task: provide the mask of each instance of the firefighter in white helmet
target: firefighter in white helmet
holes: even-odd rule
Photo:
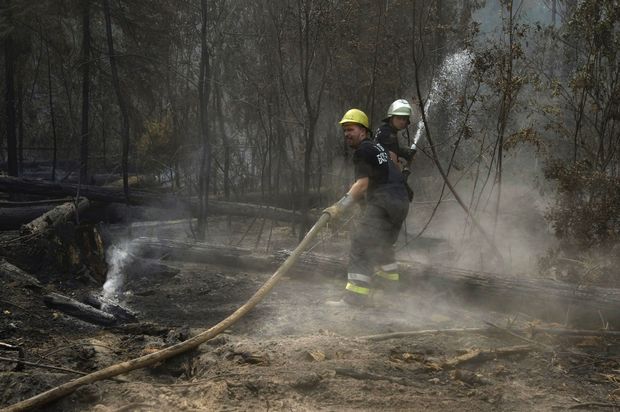
[[[348,280],[342,301],[328,302],[331,306],[369,305],[370,295],[374,284],[382,279],[388,279],[395,284],[399,279],[398,266],[395,261],[393,247],[408,211],[409,206],[404,178],[398,167],[390,159],[387,150],[380,144],[371,142],[368,118],[360,109],[352,109],[347,111],[340,122],[347,145],[354,149],[353,159],[355,170],[355,181],[345,196],[325,211],[335,218],[357,201],[361,201],[365,206],[351,241],[348,272]]]
[[[399,164],[398,159],[402,158],[410,162],[416,151],[405,147],[400,147],[398,140],[398,132],[405,130],[410,123],[410,118],[413,112],[412,107],[406,99],[397,99],[388,107],[387,115],[382,124],[376,131],[374,137],[376,142],[381,144],[390,152],[390,156],[395,163]]]
[[[389,151],[390,157],[395,164],[399,165],[406,181],[410,173],[408,166],[412,160],[416,151],[409,148],[400,146],[398,138],[398,133],[403,130],[406,130],[413,112],[412,107],[406,99],[399,99],[392,102],[388,109],[386,118],[383,120],[383,124],[376,130],[374,138],[375,142],[379,143]],[[413,196],[413,192],[407,183],[407,188],[411,202]],[[400,163],[399,159],[404,159],[404,162]]]

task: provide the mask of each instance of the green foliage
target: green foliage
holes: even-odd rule
[[[620,241],[620,158],[617,133],[620,128],[620,110],[618,92],[620,88],[620,63],[618,52],[620,45],[620,4],[613,0],[584,0],[573,9],[568,22],[562,29],[563,37],[566,44],[567,69],[550,80],[553,100],[541,108],[545,114],[558,120],[546,127],[547,131],[556,133],[557,139],[548,139],[550,146],[545,176],[556,184],[556,198],[546,215],[560,242],[560,247],[564,253],[585,255],[612,250]],[[555,261],[550,254],[548,261]]]
[[[605,172],[592,170],[591,165],[586,162],[564,163],[557,161],[549,164],[545,171],[546,177],[557,182],[557,191],[558,195],[554,205],[548,210],[547,217],[552,223],[556,234],[567,247],[587,248],[598,247],[610,247],[620,241],[620,179]]]

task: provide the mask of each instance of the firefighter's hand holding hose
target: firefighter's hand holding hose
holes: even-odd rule
[[[323,210],[323,213],[329,214],[332,221],[338,218],[343,212],[351,207],[355,202],[352,196],[347,192],[342,198],[332,205]]]
[[[348,209],[358,200],[362,199],[366,194],[369,182],[369,177],[363,177],[357,179],[346,194],[338,201],[331,206],[323,210],[323,213],[329,214],[332,221],[338,218],[342,213]]]

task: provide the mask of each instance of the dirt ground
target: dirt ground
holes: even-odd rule
[[[85,387],[45,408],[52,411],[287,410],[443,410],[510,411],[589,409],[620,410],[620,339],[589,337],[572,338],[537,335],[529,342],[500,331],[490,333],[484,320],[503,327],[521,328],[541,323],[522,314],[495,312],[462,306],[455,297],[436,292],[410,290],[377,293],[374,308],[350,309],[328,307],[323,302],[340,298],[345,283],[341,274],[325,274],[303,278],[292,273],[283,280],[263,302],[231,329],[192,352],[159,365]],[[0,277],[0,341],[22,347],[27,361],[89,372],[163,348],[209,328],[234,311],[250,297],[272,273],[239,270],[235,268],[187,262],[164,261],[168,271],[144,273],[125,278],[118,301],[137,312],[140,320],[166,327],[164,333],[98,327],[70,318],[44,306],[41,290]],[[7,406],[74,378],[75,374],[25,365],[24,371],[14,371],[15,362],[0,361],[0,406]],[[93,284],[57,282],[45,286],[69,295],[95,290]],[[295,246],[294,235],[284,228],[271,229],[272,248]],[[368,335],[417,330],[425,333],[383,340],[367,339]],[[452,365],[450,361],[476,350],[497,350],[492,354]],[[315,252],[345,253],[344,238],[341,245]],[[519,347],[518,354],[501,354],[501,349]],[[15,352],[0,350],[2,358],[16,358]],[[260,242],[251,236],[241,245],[254,246]],[[154,234],[136,230],[131,236]],[[225,244],[229,239],[220,238],[211,240]]]

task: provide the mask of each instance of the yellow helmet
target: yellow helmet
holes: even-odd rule
[[[365,127],[366,129],[370,129],[369,121],[367,116],[363,111],[354,108],[347,111],[344,115],[342,119],[339,123],[341,124],[350,123],[356,123],[361,125]]]

